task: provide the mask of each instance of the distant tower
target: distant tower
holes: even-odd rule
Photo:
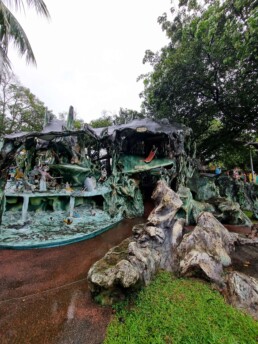
[[[68,115],[67,119],[66,128],[68,130],[73,130],[74,128],[74,110],[73,106],[70,106]]]

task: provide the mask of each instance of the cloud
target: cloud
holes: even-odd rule
[[[29,38],[37,60],[37,68],[27,65],[11,50],[11,57],[14,71],[18,76],[24,86],[29,87],[34,94],[56,113],[67,111],[71,104],[75,107],[79,116],[88,121],[101,115],[102,110],[118,112],[120,107],[129,108],[139,110],[141,102],[138,95],[143,89],[142,84],[136,82],[137,77],[149,69],[141,63],[146,49],[158,50],[167,43],[166,37],[157,23],[157,17],[170,8],[170,0],[157,1],[153,0],[132,0],[128,2],[117,0],[97,0],[93,1],[77,0],[73,3],[61,0],[45,0],[51,15],[51,22],[38,16],[31,11],[17,16]]]

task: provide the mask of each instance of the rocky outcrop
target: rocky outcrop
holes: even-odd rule
[[[111,303],[117,299],[117,294],[118,294],[116,289],[120,286],[126,288],[137,285],[137,283],[140,277],[138,272],[127,259],[128,253],[128,245],[130,244],[131,238],[125,240],[119,245],[109,250],[107,254],[103,258],[93,265],[88,274],[88,278],[90,282],[90,287],[95,285],[95,288],[90,288],[97,295],[101,293],[101,291],[109,291],[106,298],[106,293],[103,294],[103,298],[102,303],[106,304]]]
[[[208,199],[206,198],[201,201],[195,200],[200,198],[196,196],[194,200],[190,189],[182,186],[180,186],[178,190],[178,194],[183,203],[183,204],[176,216],[179,217],[184,217],[186,220],[186,224],[196,224],[198,217],[203,211],[210,212],[217,218],[220,222],[235,225],[242,225],[251,227],[252,223],[249,219],[244,213],[241,209],[239,204],[233,201],[226,198],[221,197],[217,195],[212,197]]]
[[[154,209],[150,214],[148,218],[148,223],[164,229],[166,228],[170,228],[174,219],[175,215],[182,205],[183,204],[179,196],[171,189],[167,185],[164,181],[160,180],[157,184],[157,186],[151,198],[154,199],[156,207]]]
[[[182,206],[182,202],[177,194],[167,186],[164,181],[159,181],[152,197],[157,205],[149,216],[146,224],[134,225],[132,237],[124,241],[118,246],[109,251],[102,259],[94,264],[89,271],[88,276],[89,286],[93,295],[97,295],[102,303],[112,303],[115,299],[120,298],[130,289],[133,289],[149,283],[156,273],[158,269],[162,268],[171,271],[173,270],[175,257],[171,253],[173,247],[177,246],[181,239],[183,230],[184,219],[175,220],[174,218],[177,211]]]
[[[252,222],[250,220],[244,213],[241,209],[239,203],[235,202],[232,201],[225,198],[217,197],[219,198],[214,198],[209,200],[209,202],[215,209],[214,215],[215,215],[217,219],[223,223],[226,223],[236,225],[242,225],[251,227],[252,226]]]
[[[223,174],[216,176],[213,174],[201,174],[195,173],[193,177],[189,179],[187,185],[194,194],[197,201],[210,203],[210,199],[223,198],[233,202],[235,204],[239,204],[242,209],[247,209],[253,211],[255,217],[258,210],[258,205],[257,201],[258,193],[258,185],[254,183],[247,183],[242,180],[237,180],[227,175]],[[239,222],[242,219],[238,219]]]
[[[230,253],[234,248],[234,238],[227,230],[211,213],[204,212],[199,215],[197,225],[191,233],[185,235],[177,250],[180,262],[180,273],[183,275],[203,274],[207,278],[219,284],[223,284],[223,266],[228,266],[231,264]]]
[[[226,278],[227,286],[227,296],[228,300],[233,306],[244,310],[250,314],[256,319],[258,320],[258,280],[254,278],[245,275],[245,274],[234,271],[228,274]]]
[[[187,234],[184,233],[184,226],[186,219],[186,214],[189,210],[187,201],[190,196],[186,188],[180,190],[184,197],[182,202],[178,195],[168,187],[164,181],[159,181],[153,195],[156,206],[149,216],[146,223],[134,226],[131,237],[112,249],[99,261],[92,266],[88,274],[89,288],[98,301],[104,304],[110,304],[124,297],[128,291],[134,291],[149,283],[154,277],[158,269],[164,269],[185,276],[195,276],[202,277],[215,283],[233,305],[247,310],[253,315],[257,310],[257,280],[236,272],[231,272],[227,275],[226,267],[231,265],[231,255],[237,245],[256,245],[257,238],[244,238],[235,233],[230,233],[210,212],[197,210],[195,214],[197,223],[193,231]],[[185,218],[179,217],[185,215]]]

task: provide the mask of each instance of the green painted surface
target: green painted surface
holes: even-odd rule
[[[85,179],[88,175],[92,173],[91,170],[90,166],[85,167],[74,164],[60,164],[56,165],[51,165],[49,166],[51,173],[52,171],[58,173],[58,175],[62,177],[62,181],[71,183],[76,186],[83,185]]]
[[[138,156],[122,155],[119,159],[118,163],[124,173],[130,173],[132,174],[151,170],[160,167],[169,166],[175,164],[175,162],[173,159],[161,158],[154,158],[151,162],[147,163],[144,162],[145,158]]]
[[[6,192],[6,210],[3,216],[3,223],[0,228],[0,248],[25,249],[32,248],[60,246],[84,240],[89,239],[107,230],[126,217],[133,217],[143,214],[143,207],[142,196],[138,187],[134,180],[120,175],[115,177],[111,177],[105,184],[98,184],[96,189],[89,191],[84,191],[80,189],[69,191],[64,189],[59,191],[54,190],[45,192],[19,192],[10,190]]]
[[[6,212],[3,218],[3,222],[9,225],[2,225],[0,237],[0,248],[11,248],[15,249],[28,248],[51,247],[64,245],[92,238],[93,237],[112,227],[123,218],[119,215],[112,217],[102,210],[96,208],[93,210],[91,206],[79,206],[74,209],[74,217],[69,217],[69,211],[43,212],[36,213],[34,212],[28,212],[25,224],[20,220],[21,212]],[[71,224],[64,223],[69,219],[73,220]]]

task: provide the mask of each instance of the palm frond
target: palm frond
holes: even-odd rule
[[[4,73],[11,69],[11,64],[9,59],[6,53],[6,50],[0,45],[0,83],[1,85],[1,80]]]
[[[37,13],[42,15],[49,19],[50,17],[47,7],[43,0],[0,0],[0,77],[3,70],[7,71],[11,69],[11,64],[7,54],[8,50],[9,43],[12,42],[20,55],[25,56],[26,62],[31,63],[36,65],[35,57],[33,51],[26,34],[22,27],[14,16],[9,8],[13,8],[17,10],[24,9],[24,3],[26,3],[28,7],[34,7]]]
[[[34,7],[37,13],[42,15],[46,17],[46,18],[50,18],[50,15],[46,5],[44,1],[42,0],[25,0],[29,8],[30,7]],[[1,0],[0,2],[4,2],[5,3],[7,7],[13,7],[17,10],[24,9],[24,0]]]
[[[13,7],[16,9],[14,10],[19,10],[24,9],[24,5],[22,0],[21,1],[19,0],[1,0],[0,2],[4,3],[7,7],[11,8]]]
[[[37,13],[38,13],[46,17],[46,18],[50,18],[50,15],[46,5],[43,0],[26,0],[27,3],[29,7],[34,7]]]
[[[26,61],[29,63],[37,64],[36,63],[35,57],[31,46],[25,32],[22,27],[14,16],[8,8],[2,3],[0,9],[0,43],[3,49],[5,50],[7,55],[7,48],[11,40],[21,56],[25,55]]]

